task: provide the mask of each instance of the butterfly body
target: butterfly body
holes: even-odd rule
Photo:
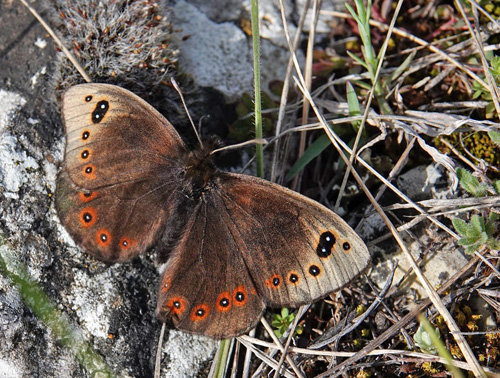
[[[266,307],[296,306],[313,301],[341,288],[368,266],[370,255],[364,243],[340,217],[320,204],[288,189],[252,176],[221,172],[213,164],[210,154],[214,146],[209,143],[204,147],[189,151],[171,124],[142,99],[119,87],[101,84],[86,84],[70,88],[64,96],[63,107],[67,141],[64,165],[57,180],[56,207],[61,221],[78,244],[96,258],[109,262],[126,261],[156,245],[159,262],[166,262],[159,288],[157,314],[161,321],[172,320],[175,326],[186,331],[219,338],[238,335],[254,327]]]

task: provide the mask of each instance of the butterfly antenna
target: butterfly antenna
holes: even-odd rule
[[[228,150],[241,148],[241,147],[252,144],[266,145],[268,142],[266,139],[262,138],[256,138],[251,140],[250,140],[240,143],[222,147],[211,151],[210,155],[223,151]]]
[[[182,93],[177,83],[174,78],[171,78],[171,80],[172,84],[178,93],[180,97],[186,112],[194,131],[200,145],[200,147],[204,147],[202,142],[199,134],[195,126],[189,111],[186,104]]]

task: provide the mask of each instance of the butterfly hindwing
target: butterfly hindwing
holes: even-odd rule
[[[256,324],[265,305],[276,307],[286,306],[295,307],[313,301],[341,288],[369,265],[369,254],[363,242],[339,216],[317,203],[283,187],[250,176],[220,173],[211,187],[204,192],[196,210],[184,230],[183,236],[170,255],[160,286],[157,312],[161,320],[171,316],[177,328],[218,338],[224,338],[240,334]],[[237,307],[236,293],[239,287],[249,302]],[[226,302],[227,307],[221,307]]]
[[[171,317],[175,327],[189,332],[201,334],[219,339],[239,335],[254,327],[258,321],[265,307],[263,301],[258,295],[242,256],[240,243],[230,226],[230,221],[214,205],[211,200],[199,203],[186,224],[183,235],[171,253],[160,283],[157,313],[161,321]]]
[[[118,191],[125,189],[123,184],[119,187],[108,187],[98,188],[90,191],[79,187],[72,183],[66,171],[61,171],[57,178],[56,201],[56,208],[61,221],[74,240],[87,252],[100,260],[108,262],[124,262],[143,252],[154,243],[167,220],[171,215],[170,205],[176,192],[151,191],[141,197],[122,197]],[[131,191],[134,184],[127,185]]]
[[[287,306],[296,307],[301,304],[310,303],[343,287],[370,264],[370,255],[365,245],[359,237],[345,221],[332,211],[314,201],[283,187],[252,176],[231,174],[221,174],[220,194],[223,201],[226,214],[233,224],[241,243],[246,246],[241,248],[246,265],[259,293],[269,305],[276,307]]]

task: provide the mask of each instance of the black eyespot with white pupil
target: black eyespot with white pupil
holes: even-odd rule
[[[200,309],[197,310],[195,314],[197,315],[195,316],[201,317],[205,314],[205,310],[200,308]]]
[[[102,100],[97,103],[92,113],[92,122],[95,124],[100,123],[109,109],[109,102],[105,100]]]
[[[93,168],[89,166],[90,167],[86,167],[85,172],[85,173],[89,174],[92,173],[93,169]]]
[[[82,217],[84,222],[87,223],[91,222],[92,220],[92,216],[89,212],[85,212]]]
[[[292,283],[296,283],[299,279],[300,278],[296,275],[298,274],[292,273],[289,277],[289,281]]]
[[[181,307],[181,303],[178,301],[174,301],[173,304],[174,307],[178,309]]]
[[[317,277],[320,273],[321,271],[319,267],[315,265],[311,265],[309,268],[309,272],[313,277]]]
[[[90,133],[88,131],[84,131],[82,135],[82,139],[85,140],[86,140],[90,137]]]
[[[280,279],[277,277],[275,277],[274,279],[273,277],[272,284],[277,287],[278,286],[280,285]]]
[[[229,306],[229,300],[227,298],[223,298],[219,301],[219,305],[224,308]]]
[[[91,101],[93,97],[90,95],[89,95],[85,97],[85,101],[88,102],[90,102]]]
[[[324,258],[328,257],[332,253],[332,249],[336,242],[336,238],[331,232],[327,231],[323,233],[322,233],[320,237],[316,251],[318,255],[320,258]]]
[[[236,301],[241,302],[243,302],[245,299],[245,294],[243,292],[239,291],[238,291],[235,296]]]
[[[346,251],[348,251],[351,247],[350,243],[346,242],[344,242],[343,245],[343,249]]]
[[[108,240],[108,236],[106,234],[102,233],[100,236],[101,241],[104,243]]]
[[[126,247],[129,245],[128,241],[126,240],[125,239],[122,243],[123,246]]]
[[[82,159],[86,159],[88,158],[90,154],[88,150],[83,150],[85,151],[82,151],[81,155]]]

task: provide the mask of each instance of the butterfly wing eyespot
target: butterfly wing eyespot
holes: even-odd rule
[[[95,106],[91,114],[91,122],[94,124],[98,124],[104,121],[105,117],[108,112],[110,108],[110,103],[108,99],[101,99]],[[85,101],[88,102],[90,101]]]
[[[298,285],[300,281],[300,277],[299,273],[295,271],[291,271],[288,275],[288,283],[289,283],[296,286]]]
[[[167,306],[170,312],[170,314],[175,315],[180,315],[182,314],[186,311],[187,303],[184,297],[178,296],[179,297],[174,297],[170,299]]]
[[[91,158],[91,153],[92,153],[90,149],[83,149],[80,154],[80,160],[82,161],[86,161]]]
[[[215,302],[215,305],[216,311],[221,312],[226,312],[230,310],[231,308],[231,293],[227,291],[220,294],[219,294]]]
[[[88,179],[93,180],[95,180],[97,176],[96,175],[96,169],[94,165],[92,164],[88,164],[83,167],[83,172],[82,170],[83,176],[84,176]]]
[[[325,232],[321,232],[319,239],[317,243],[316,252],[320,258],[326,258],[330,256],[332,252],[332,250],[337,242],[337,239],[333,233],[329,231],[323,231]]]
[[[82,203],[86,203],[90,202],[96,198],[98,193],[96,192],[98,191],[92,191],[90,192],[79,192],[78,195],[79,198]]]
[[[137,241],[129,238],[127,237],[122,237],[119,242],[119,246],[122,250],[126,250],[131,248],[137,245]]]
[[[112,237],[111,233],[107,230],[105,229],[98,229],[95,234],[96,242],[99,247],[106,247],[110,245],[112,241]]]
[[[171,281],[170,277],[164,275],[164,276],[161,282],[163,283],[160,286],[160,290],[162,293],[166,293],[171,287]]]
[[[209,316],[210,312],[210,308],[208,305],[204,304],[200,304],[192,309],[191,311],[190,318],[193,322],[196,322],[204,320]]]
[[[282,279],[280,275],[278,274],[273,274],[269,279],[265,281],[265,285],[268,287],[277,289],[278,288],[282,285]]]
[[[235,306],[243,306],[247,303],[248,299],[248,294],[246,289],[244,285],[241,285],[234,289],[233,296],[233,302]]]
[[[95,208],[90,207],[86,207],[80,211],[80,222],[82,226],[82,227],[87,228],[92,227],[96,222],[98,217]]]
[[[308,271],[311,276],[314,277],[318,277],[321,273],[322,272],[320,267],[314,264],[311,264],[309,267]]]

